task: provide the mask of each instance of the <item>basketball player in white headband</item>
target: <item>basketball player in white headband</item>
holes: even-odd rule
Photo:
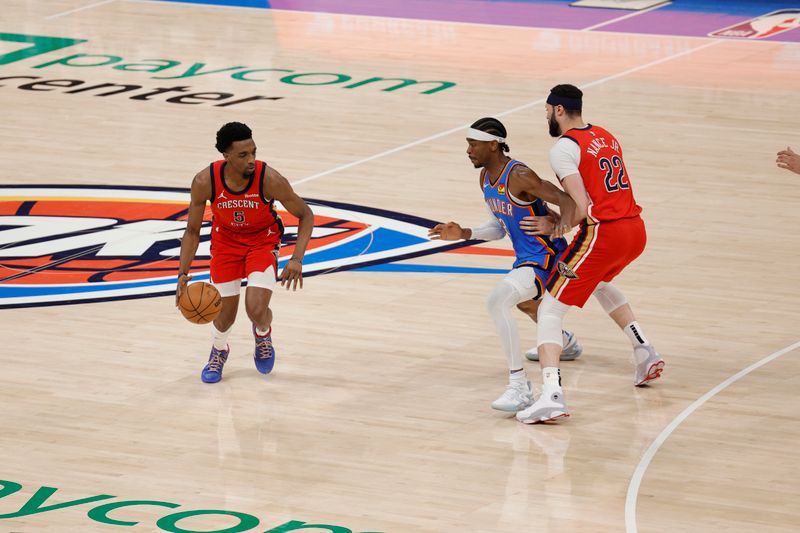
[[[509,383],[502,395],[491,404],[494,409],[510,412],[520,411],[533,403],[532,389],[524,369],[517,326],[512,313],[515,305],[535,319],[539,301],[545,292],[545,283],[552,270],[556,255],[566,247],[565,239],[526,235],[520,227],[520,221],[527,215],[548,216],[550,212],[544,201],[557,205],[568,218],[573,216],[575,204],[565,193],[550,183],[542,180],[526,165],[507,156],[506,131],[504,126],[495,118],[484,118],[474,123],[467,132],[467,154],[475,168],[480,168],[479,183],[491,218],[481,226],[466,229],[454,222],[437,225],[429,231],[430,238],[448,240],[470,239],[483,240],[497,240],[509,235],[517,257],[511,270],[495,287],[488,297],[487,306],[499,336],[509,369]],[[564,352],[573,359],[580,354],[581,349],[572,333],[562,331]],[[557,218],[550,217],[551,223],[557,223]]]

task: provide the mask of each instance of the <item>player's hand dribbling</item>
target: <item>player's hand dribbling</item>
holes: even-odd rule
[[[188,285],[188,283],[193,277],[187,274],[179,273],[177,282],[176,291],[176,297],[175,304],[178,308],[180,298],[183,293]]]
[[[458,224],[452,221],[444,224],[438,224],[428,231],[428,237],[433,240],[448,240],[446,241],[458,240],[466,238],[464,235],[464,229]]]
[[[280,277],[280,282],[281,286],[285,286],[287,290],[291,289],[296,290],[298,286],[302,289],[303,285],[302,272],[302,261],[295,258],[290,258],[287,262],[282,271]]]
[[[549,236],[553,234],[561,219],[556,219],[552,216],[525,216],[520,222],[520,227],[527,235],[545,235]]]

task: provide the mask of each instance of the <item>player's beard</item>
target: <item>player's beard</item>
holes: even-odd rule
[[[551,115],[548,119],[549,133],[551,137],[560,137],[562,133],[560,126],[555,119],[554,115]]]

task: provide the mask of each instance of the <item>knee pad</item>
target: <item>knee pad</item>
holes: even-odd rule
[[[613,285],[605,282],[601,282],[594,291],[593,294],[605,311],[609,314],[628,302],[627,301],[623,293]]]
[[[562,326],[564,317],[569,309],[569,306],[560,302],[548,293],[545,293],[538,310],[537,319],[537,347],[546,344],[556,344],[563,347],[563,343]]]
[[[503,281],[510,284],[515,287],[520,296],[520,301],[531,299],[537,299],[542,296],[539,292],[541,284],[537,282],[536,272],[534,268],[526,266],[513,269],[503,278]]]

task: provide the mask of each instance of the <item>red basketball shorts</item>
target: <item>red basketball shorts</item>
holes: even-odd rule
[[[582,225],[568,247],[560,255],[547,284],[549,292],[558,300],[567,305],[583,307],[600,282],[609,282],[642,253],[646,244],[646,233],[643,220],[639,216],[607,222],[602,222],[592,225]]]
[[[211,280],[216,284],[242,280],[253,273],[264,272],[271,268],[277,273],[278,243],[266,239],[256,244],[244,244],[232,240],[219,238],[221,239],[212,239],[210,269]]]

